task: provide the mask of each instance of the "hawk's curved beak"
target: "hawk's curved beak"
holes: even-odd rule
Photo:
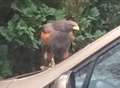
[[[79,31],[79,27],[80,26],[76,25],[74,27],[73,25],[73,30],[78,31]]]

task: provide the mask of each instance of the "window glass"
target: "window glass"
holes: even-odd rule
[[[91,80],[89,88],[119,88],[120,86],[120,44],[118,45],[115,46],[115,47],[108,51],[104,54],[99,57],[98,58],[98,62],[96,66],[95,67]]]
[[[75,87],[78,88],[82,88],[82,86],[84,82],[85,78],[87,74],[87,69],[88,71],[87,67],[88,69],[88,65],[87,65],[79,71],[75,72]]]
[[[120,86],[120,44],[117,45],[111,49],[106,52],[102,54],[98,57],[95,58],[99,59],[97,61],[97,63],[95,67],[90,81],[89,88],[119,88]],[[80,70],[76,72],[75,73],[75,84],[76,88],[82,88],[82,84],[84,83],[87,73],[89,69],[89,65],[86,65],[85,67]]]

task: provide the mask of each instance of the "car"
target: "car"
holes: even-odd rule
[[[42,72],[38,72],[34,74],[23,76],[15,77],[0,81],[0,88],[119,88],[120,86],[120,26],[117,27],[108,33],[101,37],[95,41],[91,43],[84,48],[80,50],[71,56],[67,59],[63,61],[54,67],[48,69]]]

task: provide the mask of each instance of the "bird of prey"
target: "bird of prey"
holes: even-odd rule
[[[41,32],[41,39],[42,43],[44,46],[44,51],[45,49],[44,56],[44,57],[48,64],[49,63],[53,61],[56,63],[54,64],[57,64],[61,62],[62,60],[66,59],[69,55],[69,49],[71,44],[75,38],[74,33],[73,31],[75,30],[79,30],[79,27],[77,23],[71,20],[57,20],[59,21],[55,21],[48,23],[44,24]]]

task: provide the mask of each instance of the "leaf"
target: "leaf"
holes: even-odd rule
[[[35,29],[31,27],[29,27],[28,30],[32,32],[35,32]]]
[[[55,12],[55,16],[57,20],[65,18],[65,11],[63,10],[56,10]]]
[[[37,19],[35,20],[41,19],[42,15],[41,17],[41,14],[37,15],[35,18]]]
[[[0,30],[0,34],[8,41],[11,42],[12,41],[12,37],[9,36],[7,31],[5,30]]]
[[[95,35],[94,33],[95,38],[99,38],[101,36],[106,33],[106,31],[96,30]]]
[[[52,8],[47,11],[49,15],[54,15],[55,13],[55,9]]]
[[[38,44],[40,43],[36,40],[34,40],[33,43],[32,43],[34,48],[39,49]]]
[[[25,45],[24,44],[24,42],[19,39],[15,39],[16,42],[21,46]]]
[[[99,10],[98,11],[97,7],[93,7],[95,8],[92,8],[90,12],[91,16],[96,17],[100,15]]]

